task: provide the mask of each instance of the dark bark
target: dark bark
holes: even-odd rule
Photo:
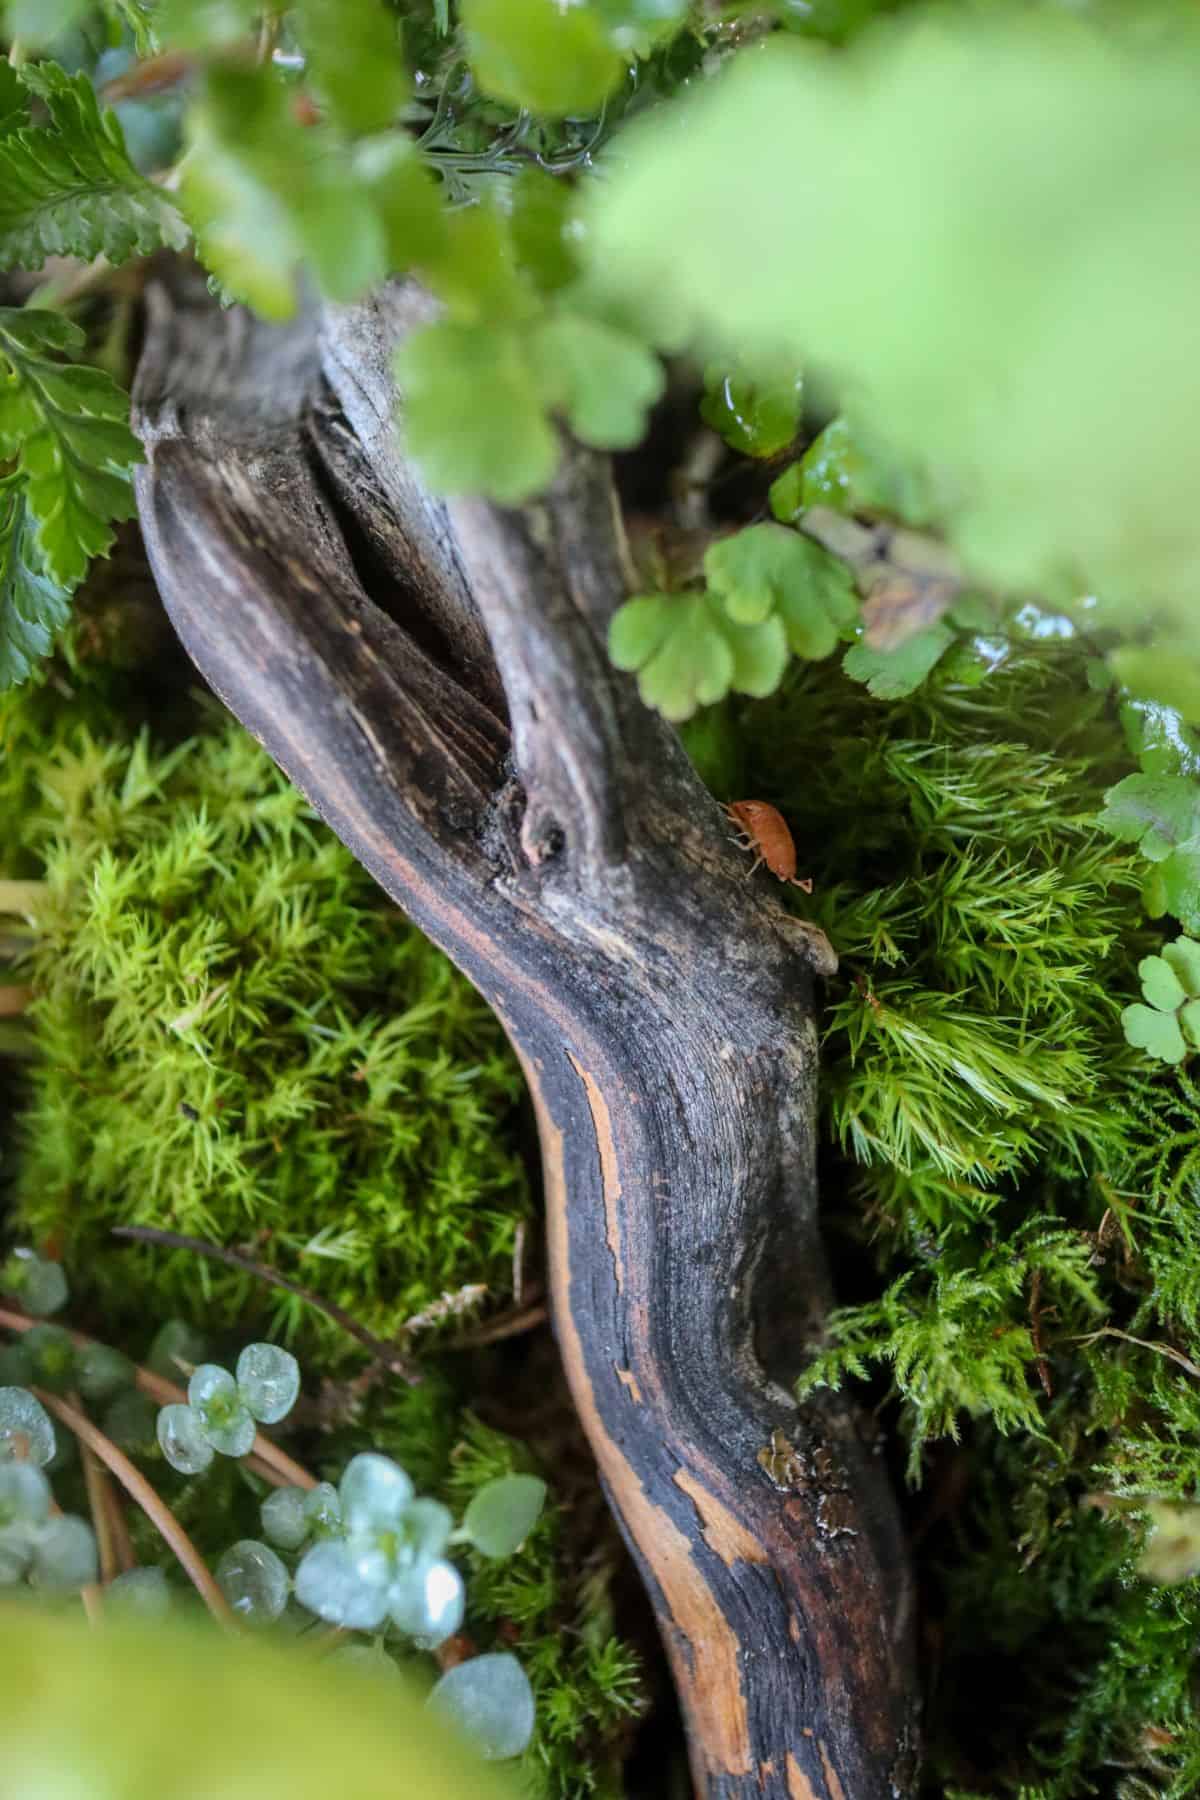
[[[524,510],[431,500],[404,459],[394,428],[389,349],[424,306],[412,288],[394,287],[369,307],[306,317],[284,331],[156,295],[135,400],[149,459],[137,486],[143,528],[160,591],[199,668],[394,899],[462,967],[498,1013],[523,1062],[538,1110],[544,1158],[556,1327],[568,1378],[611,1501],[647,1583],[678,1684],[700,1794],[860,1800],[911,1793],[915,1760],[911,1599],[903,1545],[877,1446],[840,1397],[797,1407],[786,1386],[827,1311],[828,1289],[815,1218],[813,971],[832,967],[826,940],[788,915],[768,875],[753,878],[672,732],[607,663],[604,628],[624,589],[623,546],[605,463],[568,445],[554,491]]]

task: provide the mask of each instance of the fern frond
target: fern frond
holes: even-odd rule
[[[139,173],[128,156],[120,123],[110,110],[102,113],[87,75],[70,76],[53,62],[24,66],[20,78],[23,86],[45,103],[47,123],[11,131],[0,139],[0,268],[38,268],[50,255],[70,255],[89,260],[102,254],[114,263],[167,246],[179,249],[187,242],[187,227],[166,194]],[[5,97],[0,91],[0,116]]]

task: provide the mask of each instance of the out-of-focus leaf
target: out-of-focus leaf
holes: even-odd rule
[[[337,124],[354,133],[370,133],[391,125],[407,94],[409,84],[401,55],[396,20],[382,0],[298,0],[294,14],[295,28],[306,57],[314,88]]]
[[[590,114],[598,110],[622,73],[622,63],[595,12],[585,4],[561,8],[551,0],[462,0],[460,11],[471,66],[483,92],[549,117]]]
[[[285,1792],[291,1800],[328,1800],[331,1781],[355,1800],[394,1800],[398,1794],[420,1795],[423,1800],[512,1800],[513,1786],[459,1745],[406,1684],[307,1659],[291,1648],[273,1648],[177,1623],[125,1620],[92,1631],[80,1620],[23,1607],[12,1610],[0,1634],[0,1726],[5,1742],[5,1780],[14,1795],[70,1796],[74,1800],[197,1800],[199,1796],[254,1800]]]

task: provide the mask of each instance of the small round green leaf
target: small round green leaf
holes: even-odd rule
[[[1189,997],[1200,997],[1200,943],[1188,936],[1182,936],[1163,948],[1162,958],[1171,968]]]
[[[233,1611],[246,1622],[257,1625],[270,1624],[279,1618],[286,1606],[290,1585],[287,1570],[279,1557],[269,1546],[254,1540],[242,1540],[230,1547],[218,1561],[215,1571],[216,1579]]]
[[[1174,1013],[1165,1013],[1141,1004],[1135,1004],[1123,1009],[1122,1022],[1127,1040],[1133,1047],[1144,1049],[1151,1055],[1168,1064],[1177,1064],[1185,1058],[1187,1048],[1179,1022]]]
[[[463,1526],[475,1547],[485,1556],[493,1558],[507,1557],[520,1548],[541,1515],[547,1491],[545,1482],[536,1477],[524,1474],[512,1474],[489,1482],[474,1496],[465,1514]]]
[[[1138,966],[1144,997],[1148,1004],[1163,1012],[1174,1012],[1186,997],[1185,991],[1171,965],[1161,957],[1152,955],[1142,959]]]
[[[0,1387],[0,1461],[25,1460],[39,1466],[47,1465],[54,1456],[56,1448],[55,1431],[49,1416],[36,1398],[22,1387]]]
[[[533,1695],[527,1677],[515,1657],[507,1653],[493,1653],[472,1658],[445,1673],[430,1693],[428,1704],[431,1710],[464,1732],[485,1760],[504,1760],[521,1754],[532,1736],[535,1714]]]

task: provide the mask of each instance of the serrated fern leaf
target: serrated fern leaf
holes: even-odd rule
[[[181,248],[187,239],[187,227],[168,197],[138,172],[128,157],[120,124],[110,110],[102,113],[86,75],[70,76],[52,62],[23,67],[20,81],[46,105],[48,122],[0,135],[0,268],[38,268],[48,255],[71,255],[89,260],[102,254],[114,263],[167,246]]]
[[[28,95],[17,73],[7,61],[0,60],[0,139],[7,136],[29,123],[29,102]]]
[[[130,469],[142,459],[140,446],[128,427],[128,396],[101,370],[54,360],[56,354],[78,352],[84,343],[83,332],[60,315],[49,311],[0,309],[0,457],[17,459],[24,501],[36,526],[38,548],[49,579],[67,589],[80,582],[92,557],[106,553],[112,541],[111,521],[133,516]]]
[[[47,575],[18,477],[10,477],[0,484],[0,692],[27,679],[37,661],[49,651],[54,636],[68,617],[70,590]]]

